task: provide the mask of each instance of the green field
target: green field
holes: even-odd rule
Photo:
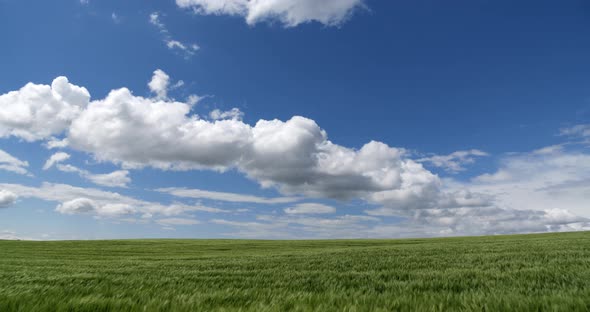
[[[392,311],[441,311],[454,310],[477,311],[586,311],[590,310],[590,232],[573,233],[461,238],[389,240],[275,241],[203,240],[142,240],[46,242],[0,241],[0,311],[237,311]]]

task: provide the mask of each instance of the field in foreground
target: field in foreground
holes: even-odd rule
[[[86,241],[50,242],[0,241],[0,311],[205,311],[209,310],[276,311],[389,311],[506,310],[537,311],[541,310],[590,311],[590,232],[574,233],[439,239],[303,241],[170,240]]]

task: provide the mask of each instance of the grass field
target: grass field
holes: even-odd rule
[[[202,311],[211,310],[236,311],[311,311],[445,311],[450,310],[483,311],[515,310],[524,311],[590,311],[590,232],[556,234],[434,239],[384,240],[278,241],[196,240],[144,240],[44,242],[0,241],[0,311]]]

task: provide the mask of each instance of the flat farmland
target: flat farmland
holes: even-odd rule
[[[0,241],[0,311],[507,311],[590,311],[590,232],[572,233],[453,238],[388,240],[331,240],[295,241],[217,240],[142,240],[41,242],[27,241]]]

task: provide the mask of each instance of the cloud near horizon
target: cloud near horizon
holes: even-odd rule
[[[338,145],[329,140],[327,132],[311,119],[295,115],[287,120],[260,120],[252,125],[241,121],[242,114],[215,113],[215,118],[207,118],[191,112],[192,105],[169,98],[170,78],[164,71],[156,70],[149,87],[156,97],[135,96],[128,88],[113,89],[104,99],[90,100],[90,93],[84,88],[72,84],[64,77],[57,77],[50,86],[30,83],[21,89],[0,96],[0,105],[11,113],[0,114],[0,136],[15,137],[28,141],[67,142],[68,148],[90,154],[98,161],[120,165],[124,170],[113,172],[117,177],[93,175],[82,169],[61,164],[68,153],[58,152],[46,162],[47,169],[55,165],[62,171],[75,172],[97,184],[109,186],[127,186],[129,170],[137,170],[147,167],[174,171],[207,170],[222,172],[235,169],[264,188],[276,189],[286,197],[271,199],[252,196],[192,189],[166,188],[157,190],[179,197],[212,199],[221,201],[272,204],[294,202],[299,197],[344,201],[359,200],[367,206],[366,215],[322,219],[306,217],[301,215],[336,212],[330,206],[310,203],[294,205],[283,210],[287,216],[280,217],[262,216],[259,224],[273,222],[293,224],[324,234],[316,225],[332,227],[353,225],[367,235],[393,233],[404,228],[409,232],[418,227],[428,226],[431,232],[443,235],[518,232],[586,228],[588,219],[577,216],[560,207],[551,207],[543,210],[526,206],[504,205],[500,192],[490,191],[486,181],[501,182],[515,172],[525,174],[539,168],[515,167],[509,162],[496,173],[481,176],[469,183],[441,179],[419,162],[425,162],[454,171],[461,171],[461,165],[488,154],[478,150],[462,151],[447,155],[413,160],[406,150],[372,140],[357,149]],[[46,183],[39,188],[5,184],[0,187],[21,197],[33,197],[58,202],[57,211],[64,214],[91,214],[101,217],[160,214],[173,217],[193,210],[227,214],[227,210],[197,205],[151,203],[113,193],[64,185]],[[398,217],[408,221],[394,230],[383,224],[366,225],[388,217]],[[565,154],[548,165],[586,161],[587,154],[574,159]],[[226,222],[216,222],[240,228],[243,234],[243,225],[236,221]],[[67,144],[54,144],[55,148],[63,148]]]

